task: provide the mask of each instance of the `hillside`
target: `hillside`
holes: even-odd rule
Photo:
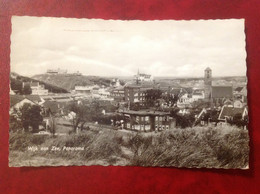
[[[49,90],[49,92],[56,93],[68,93],[68,90],[67,90],[56,85],[53,85],[49,83],[46,83],[45,80],[39,80],[23,76],[20,75],[16,73],[12,72],[10,74],[10,81],[11,89],[13,90],[17,90],[19,91],[21,89],[23,81],[24,82],[38,82],[46,87],[44,88]]]
[[[46,83],[54,85],[60,87],[69,91],[74,89],[76,85],[82,85],[80,86],[91,85],[96,85],[94,84],[100,85],[109,86],[112,80],[112,77],[111,79],[107,78],[103,78],[95,76],[87,76],[81,75],[81,76],[70,74],[59,74],[55,75],[45,74],[39,74],[41,75],[37,75],[33,76],[33,79],[35,79],[46,82]]]

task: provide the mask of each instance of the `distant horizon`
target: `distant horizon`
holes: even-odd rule
[[[166,76],[153,76],[154,78],[159,79],[204,79],[204,77],[182,77]],[[86,75],[82,74],[82,76],[93,77],[111,78],[134,78],[134,74],[133,76],[107,76],[91,75]],[[219,78],[227,78],[240,77],[247,78],[246,74],[245,76],[241,75],[242,76],[213,76],[212,79]],[[42,75],[47,75],[47,73],[36,74],[31,76],[28,76],[20,74],[16,72],[11,72],[9,73],[14,73],[19,75],[22,76],[32,78],[35,76]],[[65,74],[57,74],[60,75],[67,75]],[[71,73],[66,73],[69,74],[73,74]]]

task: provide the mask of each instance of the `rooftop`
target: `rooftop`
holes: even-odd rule
[[[232,86],[212,86],[212,90],[211,92],[212,98],[232,98],[233,96]]]
[[[233,117],[237,114],[241,114],[243,117],[243,114],[246,109],[245,107],[241,108],[234,107],[230,107],[224,106],[222,109],[222,110],[219,116],[219,119],[225,119],[225,117]]]
[[[170,115],[170,112],[155,111],[149,110],[141,110],[137,111],[131,110],[123,110],[125,111],[121,111],[121,113],[126,114],[134,115],[145,116],[151,115],[158,116]]]
[[[27,99],[35,103],[39,103],[41,100],[41,98],[37,95],[10,95],[10,107],[14,106],[16,104],[21,101],[25,99]]]

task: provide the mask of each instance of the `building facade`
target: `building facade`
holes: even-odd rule
[[[171,128],[176,126],[176,124],[175,120],[171,117],[169,112],[151,111],[136,111],[129,110],[125,111],[120,112],[123,114],[124,118],[124,128],[129,130],[144,131],[159,131],[171,129]]]

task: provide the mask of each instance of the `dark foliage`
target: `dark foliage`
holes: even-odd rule
[[[243,119],[242,114],[238,113],[235,115],[233,116],[235,117],[227,119],[227,122],[232,125],[236,125],[238,127],[244,127],[248,125],[248,116],[245,116]]]
[[[44,88],[46,89],[50,92],[55,93],[67,93],[69,92],[65,89],[49,84],[45,83],[45,82],[30,78],[18,75],[16,79],[15,79],[11,77],[10,79],[11,85],[11,89],[13,90],[17,90],[19,95],[20,94],[28,94],[26,90],[26,93],[24,93],[22,86],[22,83],[25,82],[38,82],[46,87]]]
[[[27,103],[26,102],[20,110],[20,116],[19,120],[20,120],[23,127],[25,131],[28,131],[29,127],[31,126],[33,130],[33,132],[37,132],[38,129],[40,124],[42,123],[43,119],[43,118],[41,114],[41,109],[40,107],[36,105],[32,105]]]
[[[156,106],[156,104],[157,106],[156,101],[162,97],[162,91],[158,89],[150,89],[152,90],[147,90],[146,93],[145,97],[146,105],[152,107],[152,106]]]

